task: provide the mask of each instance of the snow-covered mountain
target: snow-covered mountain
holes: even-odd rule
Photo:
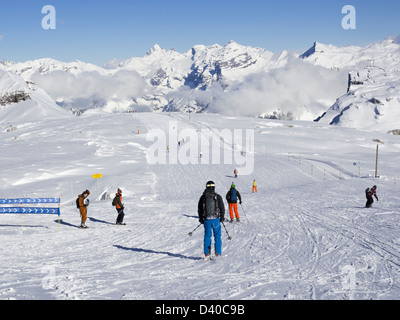
[[[285,51],[275,54],[265,49],[244,46],[232,41],[223,46],[217,44],[209,46],[197,45],[185,53],[164,49],[156,45],[143,57],[135,57],[121,61],[113,61],[102,67],[78,61],[67,63],[49,59],[43,59],[21,63],[0,62],[0,69],[19,76],[47,92],[58,105],[77,114],[93,109],[99,109],[106,112],[153,111],[214,112],[232,115],[246,115],[299,120],[318,120],[322,122],[348,126],[375,127],[380,130],[393,129],[392,119],[396,119],[399,100],[397,93],[400,65],[400,47],[398,38],[392,38],[363,47],[337,47],[316,42],[311,48],[301,55]]]
[[[0,70],[0,121],[11,121],[15,122],[23,121],[27,122],[52,118],[62,118],[69,117],[70,114],[58,106],[52,98],[42,89],[38,87],[33,83],[25,80],[20,76],[16,74]]]
[[[399,129],[400,111],[400,46],[395,39],[388,39],[381,42],[372,44],[365,47],[347,47],[341,48],[315,43],[313,47],[300,57],[316,65],[334,69],[346,69],[350,71],[348,77],[348,92],[337,100],[328,111],[318,118],[320,122],[364,129],[383,130],[392,130]]]
[[[242,81],[245,77],[253,73],[264,72],[286,65],[289,55],[286,51],[277,55],[264,49],[242,46],[231,40],[226,46],[215,45],[209,46],[197,45],[187,52],[182,54],[174,50],[166,50],[155,44],[143,58],[134,57],[123,61],[110,63],[103,68],[78,61],[66,63],[51,59],[43,59],[21,63],[6,62],[0,63],[0,69],[20,75],[27,81],[33,81],[49,93],[59,105],[75,111],[93,108],[102,108],[108,111],[128,111],[143,107],[155,111],[171,111],[198,112],[207,108],[212,100],[213,85],[217,83],[221,90],[225,90],[234,83]],[[125,90],[126,94],[120,94],[116,88],[120,81],[114,81],[122,71],[130,75],[126,80],[130,87]],[[103,95],[105,85],[115,89],[118,94]],[[188,89],[195,90],[188,95]],[[201,93],[209,91],[206,95]]]

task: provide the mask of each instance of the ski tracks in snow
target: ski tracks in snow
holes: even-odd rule
[[[62,178],[65,173],[47,182],[41,191],[62,188],[71,194],[70,201],[89,184],[90,189],[97,189],[90,174],[104,173],[103,183],[110,194],[117,187],[123,188],[127,227],[115,227],[116,212],[110,200],[92,201],[89,210],[88,230],[78,230],[79,214],[73,206],[64,204],[62,222],[59,226],[45,217],[24,218],[25,228],[21,233],[14,217],[3,217],[0,233],[3,243],[2,280],[0,298],[113,299],[292,299],[373,299],[398,298],[400,266],[400,239],[397,234],[400,217],[392,208],[397,207],[396,198],[392,193],[388,202],[385,197],[370,210],[364,209],[363,189],[373,181],[356,178],[333,161],[319,164],[348,175],[342,180],[337,174],[311,175],[305,165],[281,156],[256,152],[270,147],[271,139],[266,135],[255,135],[255,176],[232,178],[233,167],[229,165],[147,165],[145,149],[151,144],[145,140],[146,131],[159,127],[168,132],[168,119],[176,121],[181,129],[222,128],[220,117],[199,115],[201,121],[188,121],[185,116],[145,114],[127,118],[120,116],[82,117],[82,123],[62,124],[53,134],[54,155],[49,158],[47,172],[60,168],[66,161],[62,152],[69,154],[68,165],[70,176]],[[228,241],[226,233],[222,227],[223,258],[207,263],[203,261],[203,227],[199,228],[191,237],[187,236],[198,224],[197,203],[209,179],[217,184],[216,191],[224,198],[233,180],[243,196],[243,208],[239,206],[242,223],[225,223],[232,240]],[[24,187],[35,193],[43,181],[32,181],[19,172],[20,185],[12,185],[9,174],[3,180],[10,195]],[[282,125],[274,136],[297,142]],[[33,174],[32,164],[21,162],[17,170]],[[258,179],[258,194],[251,194],[252,179]],[[40,133],[34,141],[37,145],[49,143]],[[250,127],[250,119],[227,126]],[[75,176],[81,183],[78,190],[70,191]],[[390,181],[378,181],[388,195]],[[57,140],[58,132],[72,131]],[[138,127],[142,128],[140,136],[131,132]],[[10,159],[4,158],[1,163],[10,166]],[[16,145],[9,150],[16,154],[19,150]],[[315,161],[311,155],[302,161]],[[62,143],[62,150],[54,147]],[[83,171],[87,178],[81,179]],[[49,132],[44,127],[40,132]]]

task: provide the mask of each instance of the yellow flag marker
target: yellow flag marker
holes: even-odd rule
[[[102,174],[93,174],[92,177],[94,179],[96,179],[97,195],[99,198],[99,190],[98,183],[98,179],[101,179],[102,178]]]

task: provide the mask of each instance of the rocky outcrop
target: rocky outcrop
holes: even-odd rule
[[[2,96],[0,96],[0,105],[3,106],[9,105],[14,103],[18,103],[22,101],[30,100],[31,98],[29,94],[23,91],[17,91],[19,92],[9,93],[8,93]]]

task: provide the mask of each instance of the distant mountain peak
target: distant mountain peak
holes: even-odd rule
[[[312,47],[298,57],[302,58],[300,59],[304,59],[308,58],[316,53],[324,53],[326,50],[334,48],[334,46],[332,45],[326,45],[315,41]]]
[[[160,52],[164,52],[167,51],[159,46],[161,45],[155,44],[147,53],[146,55],[148,56],[153,54],[156,53]]]

